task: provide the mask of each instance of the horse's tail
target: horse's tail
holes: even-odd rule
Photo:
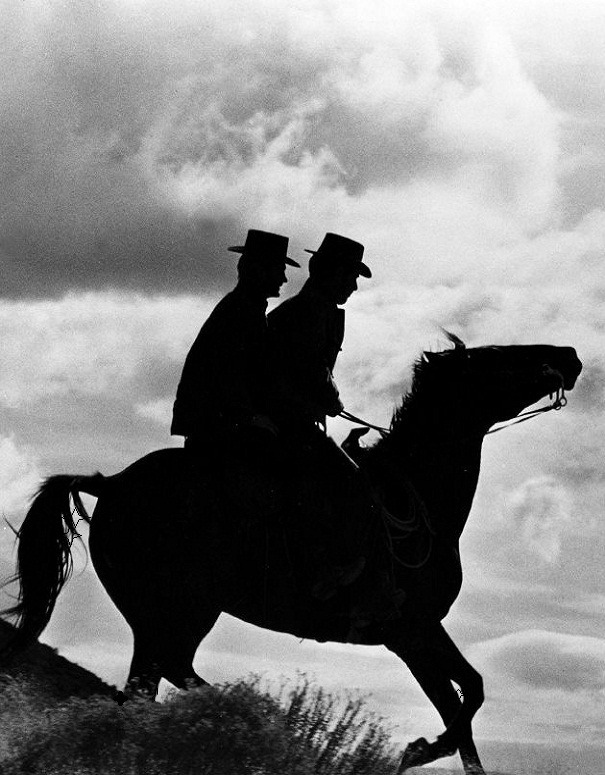
[[[32,500],[31,506],[20,528],[15,532],[18,544],[17,555],[17,572],[7,583],[19,582],[17,604],[1,613],[16,618],[16,634],[5,650],[15,653],[25,647],[40,635],[50,620],[58,595],[72,574],[73,566],[71,551],[73,540],[82,538],[78,532],[78,525],[80,520],[90,523],[91,518],[87,513],[80,496],[81,491],[97,497],[101,494],[105,479],[100,473],[90,476],[55,475],[46,479]]]

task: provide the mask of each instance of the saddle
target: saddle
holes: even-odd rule
[[[260,529],[284,531],[288,545],[296,548],[295,554],[304,546],[305,562],[309,562],[313,556],[328,557],[337,564],[346,564],[365,552],[368,531],[373,532],[376,512],[373,496],[368,485],[331,439],[324,436],[312,446],[275,441],[271,450],[221,446],[218,453],[214,445],[187,448],[187,517],[195,522],[201,519],[216,536],[225,533],[233,540],[238,534],[243,542]]]

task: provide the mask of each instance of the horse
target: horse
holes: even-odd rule
[[[224,508],[224,498],[202,474],[196,491],[200,509],[192,516],[187,450],[174,448],[151,452],[115,475],[53,475],[42,484],[18,532],[17,579],[20,585],[18,603],[6,613],[17,617],[17,629],[23,641],[37,637],[48,623],[58,596],[72,570],[71,545],[77,535],[77,516],[90,523],[89,548],[94,567],[108,594],[133,630],[134,648],[127,687],[139,687],[154,697],[161,676],[180,688],[206,683],[191,667],[195,651],[222,611],[262,627],[320,641],[350,642],[350,624],[341,598],[353,600],[366,572],[333,599],[317,600],[299,586],[292,556],[293,543],[282,519],[251,514],[239,544],[226,524],[234,522],[233,508]],[[374,555],[388,561],[398,587],[406,592],[397,617],[362,628],[353,640],[361,646],[381,644],[402,659],[442,718],[446,730],[431,743],[422,737],[406,746],[398,772],[459,752],[466,775],[485,775],[473,738],[471,722],[484,700],[482,677],[461,654],[441,623],[461,589],[462,571],[458,543],[469,515],[479,477],[482,442],[496,424],[528,419],[519,413],[550,394],[553,404],[530,413],[562,407],[583,366],[572,347],[525,345],[468,347],[452,334],[450,346],[442,351],[424,352],[415,364],[412,383],[377,442],[361,447],[358,428],[346,446],[379,503],[381,528],[371,534],[389,549]],[[82,504],[81,492],[98,498],[92,519]],[[251,511],[262,508],[262,497],[248,506]],[[311,501],[300,508],[314,508]]]

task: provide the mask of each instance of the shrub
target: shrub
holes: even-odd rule
[[[0,771],[5,775],[190,775],[307,775],[389,775],[397,770],[387,732],[382,728],[380,719],[368,712],[362,699],[332,697],[303,677],[293,689],[283,684],[280,697],[262,690],[258,677],[214,687],[201,687],[176,695],[163,705],[137,698],[120,707],[108,697],[74,698],[41,710],[36,704],[34,687],[11,679],[2,690],[0,717]]]

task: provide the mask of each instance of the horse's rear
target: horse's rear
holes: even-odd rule
[[[101,567],[105,564],[113,568],[121,564],[122,559],[128,559],[139,565],[143,555],[135,550],[136,545],[144,546],[143,554],[155,560],[160,556],[164,534],[173,529],[174,513],[180,510],[185,500],[184,486],[187,466],[184,451],[180,449],[164,449],[146,455],[116,475],[105,478],[95,509],[90,531],[90,546],[93,563]],[[140,540],[144,533],[145,541]]]
[[[156,617],[160,602],[166,595],[175,596],[175,586],[183,593],[181,576],[175,581],[175,569],[184,570],[190,559],[185,554],[191,525],[186,525],[184,517],[188,510],[188,491],[189,465],[183,449],[167,449],[154,452],[142,458],[118,474],[107,478],[98,499],[91,524],[89,542],[92,562],[99,577],[114,602],[132,627],[133,620],[152,614]],[[155,611],[147,610],[155,599],[157,607]],[[203,564],[199,563],[197,571],[203,576]],[[203,520],[201,512],[199,522]]]
[[[134,649],[129,678],[153,695],[161,675],[180,687],[202,680],[192,671],[193,656],[200,642],[215,622],[220,612],[215,603],[214,586],[211,571],[206,561],[207,551],[203,538],[205,519],[201,510],[195,521],[185,518],[192,514],[188,499],[191,465],[183,449],[166,449],[149,454],[115,476],[108,477],[95,509],[89,539],[91,557],[96,571],[105,589],[132,629],[134,637]]]
[[[319,518],[330,521],[328,496],[321,498],[309,482],[304,496],[314,502],[314,510],[308,502],[304,514],[290,515],[285,505],[289,500],[275,495],[275,482],[264,482],[261,470],[253,481],[236,467],[221,475],[215,460],[196,458],[180,450],[163,450],[146,456],[119,474],[108,478],[95,510],[90,532],[90,547],[93,564],[104,587],[133,630],[136,641],[166,639],[163,650],[170,660],[154,655],[158,662],[174,661],[172,640],[186,638],[191,656],[222,610],[261,627],[324,640],[345,640],[349,627],[343,600],[320,602],[310,595],[311,549],[304,540]]]

